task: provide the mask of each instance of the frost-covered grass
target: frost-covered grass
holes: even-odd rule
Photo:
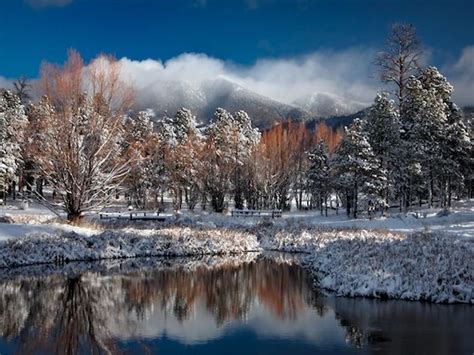
[[[264,237],[261,241],[262,248],[294,252],[304,252],[309,253],[302,264],[312,272],[318,285],[322,288],[335,292],[338,296],[359,296],[428,301],[438,303],[474,303],[474,241],[433,233],[415,233],[410,235],[359,230],[333,231],[326,231],[319,229],[308,230],[278,231],[270,237]]]
[[[166,229],[154,230],[149,230],[145,233],[135,233],[131,231],[109,230],[93,236],[85,236],[73,232],[56,235],[44,234],[9,240],[0,244],[0,267],[10,267],[54,262],[85,261],[152,256],[178,256],[235,254],[261,250],[258,241],[254,235],[244,232],[221,229],[195,229],[175,227]]]
[[[353,225],[339,216],[339,220],[324,224],[320,221],[332,221],[315,215],[298,216],[294,214],[280,220],[240,219],[214,214],[198,214],[186,213],[175,216],[167,222],[135,221],[101,221],[88,217],[86,226],[71,226],[63,224],[0,224],[0,267],[8,267],[79,260],[83,261],[154,256],[239,255],[251,251],[272,250],[303,253],[307,255],[302,264],[312,272],[319,286],[340,295],[419,300],[443,303],[457,302],[474,303],[474,238],[470,238],[474,213],[472,200],[461,209],[453,211],[450,215],[440,217],[434,213],[423,213],[422,219],[411,216],[395,216],[391,218],[360,221]],[[382,229],[386,223],[393,228]],[[431,221],[426,227],[422,221]]]

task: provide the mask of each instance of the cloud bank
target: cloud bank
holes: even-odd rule
[[[150,59],[141,61],[137,61],[126,58],[121,59],[123,71],[134,83],[138,90],[152,86],[157,82],[183,82],[197,88],[205,81],[220,78],[226,79],[254,92],[285,103],[291,103],[299,98],[316,92],[333,94],[351,100],[367,103],[371,102],[377,90],[381,89],[381,85],[371,76],[373,71],[372,62],[374,51],[370,49],[356,48],[339,52],[329,51],[322,51],[295,58],[279,59],[262,59],[249,66],[240,66],[202,54],[191,53],[183,54],[164,62]]]
[[[12,80],[10,80],[2,76],[0,76],[0,88],[11,88],[12,84]]]
[[[448,79],[454,86],[454,92],[453,96],[455,102],[461,105],[467,105],[474,106],[474,45],[471,45],[464,48],[459,59],[452,65],[447,66],[444,70]]]
[[[154,99],[151,94],[156,94],[156,90],[161,90],[163,95],[172,95],[165,90],[170,87],[169,83],[184,83],[187,87],[199,90],[203,82],[215,79],[225,79],[233,82],[244,88],[275,100],[289,104],[303,97],[316,93],[326,93],[351,101],[367,104],[371,103],[377,91],[390,89],[389,87],[379,82],[375,76],[375,69],[373,65],[375,49],[358,47],[339,51],[318,51],[302,56],[291,58],[270,58],[257,60],[254,64],[246,66],[197,53],[185,53],[165,61],[150,59],[138,61],[127,58],[120,59],[126,79],[132,81],[140,95],[147,95],[150,88],[150,100]],[[454,86],[454,101],[461,106],[474,105],[474,45],[466,46],[457,60],[441,68],[442,72]],[[11,81],[0,75],[0,87],[11,87]],[[38,3],[59,3],[71,0],[34,0]]]

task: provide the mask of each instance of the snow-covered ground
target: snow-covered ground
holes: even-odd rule
[[[40,208],[36,207],[30,210],[0,209],[0,216],[11,222],[25,222],[29,213],[36,224],[18,223],[0,223],[0,267],[6,267],[75,260],[93,260],[165,255],[198,255],[237,254],[251,251],[272,250],[308,253],[303,264],[314,274],[317,284],[339,295],[380,297],[437,302],[457,302],[474,303],[474,200],[459,203],[447,216],[435,211],[418,211],[407,216],[400,215],[369,220],[349,220],[343,215],[322,218],[315,213],[289,213],[284,218],[272,221],[253,218],[234,218],[218,214],[184,213],[171,218],[168,222],[99,221],[93,216],[88,217],[88,227],[77,227],[54,222],[54,216],[50,216],[50,223],[39,224],[46,213],[41,211],[39,221],[35,214]]]
[[[255,235],[242,231],[234,231],[222,229],[194,229],[179,227],[174,227],[155,230],[111,230],[90,236],[81,235],[73,232],[57,234],[36,234],[0,242],[0,267],[11,267],[55,262],[84,261],[152,256],[179,256],[235,254],[261,250]]]
[[[262,231],[260,242],[263,249],[293,252],[305,252],[309,254],[303,263],[313,274],[319,286],[342,296],[360,296],[415,300],[422,300],[439,303],[474,303],[474,240],[470,238],[457,238],[447,235],[435,233],[419,232],[411,234],[403,234],[391,232],[359,230],[343,230],[333,231],[318,229],[282,229],[271,234]]]
[[[384,230],[405,233],[424,231],[438,232],[454,236],[474,238],[474,199],[463,201],[457,201],[448,215],[444,215],[440,209],[418,209],[407,214],[400,213],[396,210],[392,211],[388,217],[379,217],[371,219],[364,218],[356,219],[347,218],[342,209],[337,216],[332,210],[328,217],[321,216],[318,211],[303,212],[299,211],[285,212],[282,218],[273,220],[273,224],[283,227],[296,225],[303,226],[346,229]],[[163,222],[139,221],[115,221],[107,220],[100,222],[96,214],[89,214],[86,219],[94,227],[88,228],[67,225],[64,220],[59,224],[57,216],[41,205],[34,204],[26,210],[22,210],[18,204],[13,206],[0,206],[0,222],[3,217],[16,224],[10,226],[0,223],[0,240],[24,236],[37,232],[53,234],[64,231],[72,231],[85,235],[91,235],[109,226],[114,228],[139,226],[141,228],[153,228],[161,226]],[[171,216],[168,212],[168,225],[177,224],[191,226],[196,225],[201,226],[230,228],[235,227],[249,227],[260,224],[264,218],[234,217],[217,213],[210,213],[201,211],[191,212],[183,210],[178,216]]]
[[[65,224],[58,223],[44,224],[13,223],[0,223],[0,241],[3,241],[20,238],[30,235],[39,234],[59,235],[65,232],[74,232],[86,236],[90,236],[99,232],[96,229]]]
[[[406,233],[412,233],[418,231],[435,231],[455,236],[470,237],[474,238],[474,200],[460,201],[456,203],[454,208],[446,216],[441,209],[420,209],[405,214],[394,211],[387,217],[352,219],[346,217],[344,213],[337,215],[333,214],[327,217],[323,217],[319,213],[311,212],[308,213],[294,212],[284,215],[286,219],[297,223],[334,228],[344,228],[374,230],[384,229],[390,231]]]

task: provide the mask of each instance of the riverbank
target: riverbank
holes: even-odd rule
[[[318,286],[341,296],[358,296],[393,299],[417,300],[438,303],[474,303],[474,272],[472,268],[474,257],[474,241],[469,238],[458,238],[440,233],[420,232],[409,234],[396,233],[381,230],[333,229],[298,225],[276,226],[268,222],[252,226],[229,228],[198,226],[168,226],[153,228],[116,228],[90,235],[82,235],[76,232],[66,231],[55,234],[42,233],[0,242],[0,267],[7,268],[48,263],[66,263],[72,261],[88,261],[110,259],[163,256],[242,255],[249,252],[260,252],[266,250],[305,253],[302,265],[311,272]]]

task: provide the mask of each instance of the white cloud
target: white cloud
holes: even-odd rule
[[[319,51],[295,58],[270,58],[257,60],[253,65],[243,66],[202,54],[188,53],[177,56],[164,62],[151,59],[139,61],[124,58],[120,59],[126,79],[133,82],[139,95],[149,95],[149,101],[146,96],[140,99],[144,102],[152,102],[156,100],[157,90],[161,91],[158,96],[166,98],[177,93],[167,92],[170,86],[161,84],[172,82],[181,82],[198,90],[202,83],[209,79],[224,78],[234,82],[249,90],[285,103],[291,103],[297,99],[315,92],[333,94],[348,100],[370,104],[378,90],[388,89],[374,77],[375,69],[373,65],[374,49],[357,47],[341,51]],[[474,105],[474,45],[465,47],[459,59],[453,63],[442,68],[442,72],[455,87],[454,100],[460,105]],[[0,76],[0,86],[10,86],[12,81]]]
[[[11,88],[12,86],[12,80],[10,80],[2,76],[0,76],[0,89],[3,88]]]
[[[34,8],[55,7],[63,7],[68,5],[72,3],[74,1],[72,0],[25,0],[25,2],[29,5]]]
[[[444,69],[448,79],[454,86],[454,92],[453,96],[456,103],[460,105],[474,105],[474,45],[471,45],[464,48],[459,59],[454,64],[446,66]]]
[[[129,78],[133,80],[138,90],[145,88],[158,82],[167,81],[182,81],[197,88],[204,80],[219,78],[225,78],[234,82],[249,90],[285,103],[290,103],[302,96],[316,92],[331,93],[349,99],[370,103],[381,85],[371,78],[373,49],[355,48],[339,52],[329,51],[315,52],[298,58],[280,59],[262,59],[250,66],[240,66],[202,54],[187,53],[163,62],[150,59],[141,61],[134,61],[127,58],[121,59],[124,71]]]

